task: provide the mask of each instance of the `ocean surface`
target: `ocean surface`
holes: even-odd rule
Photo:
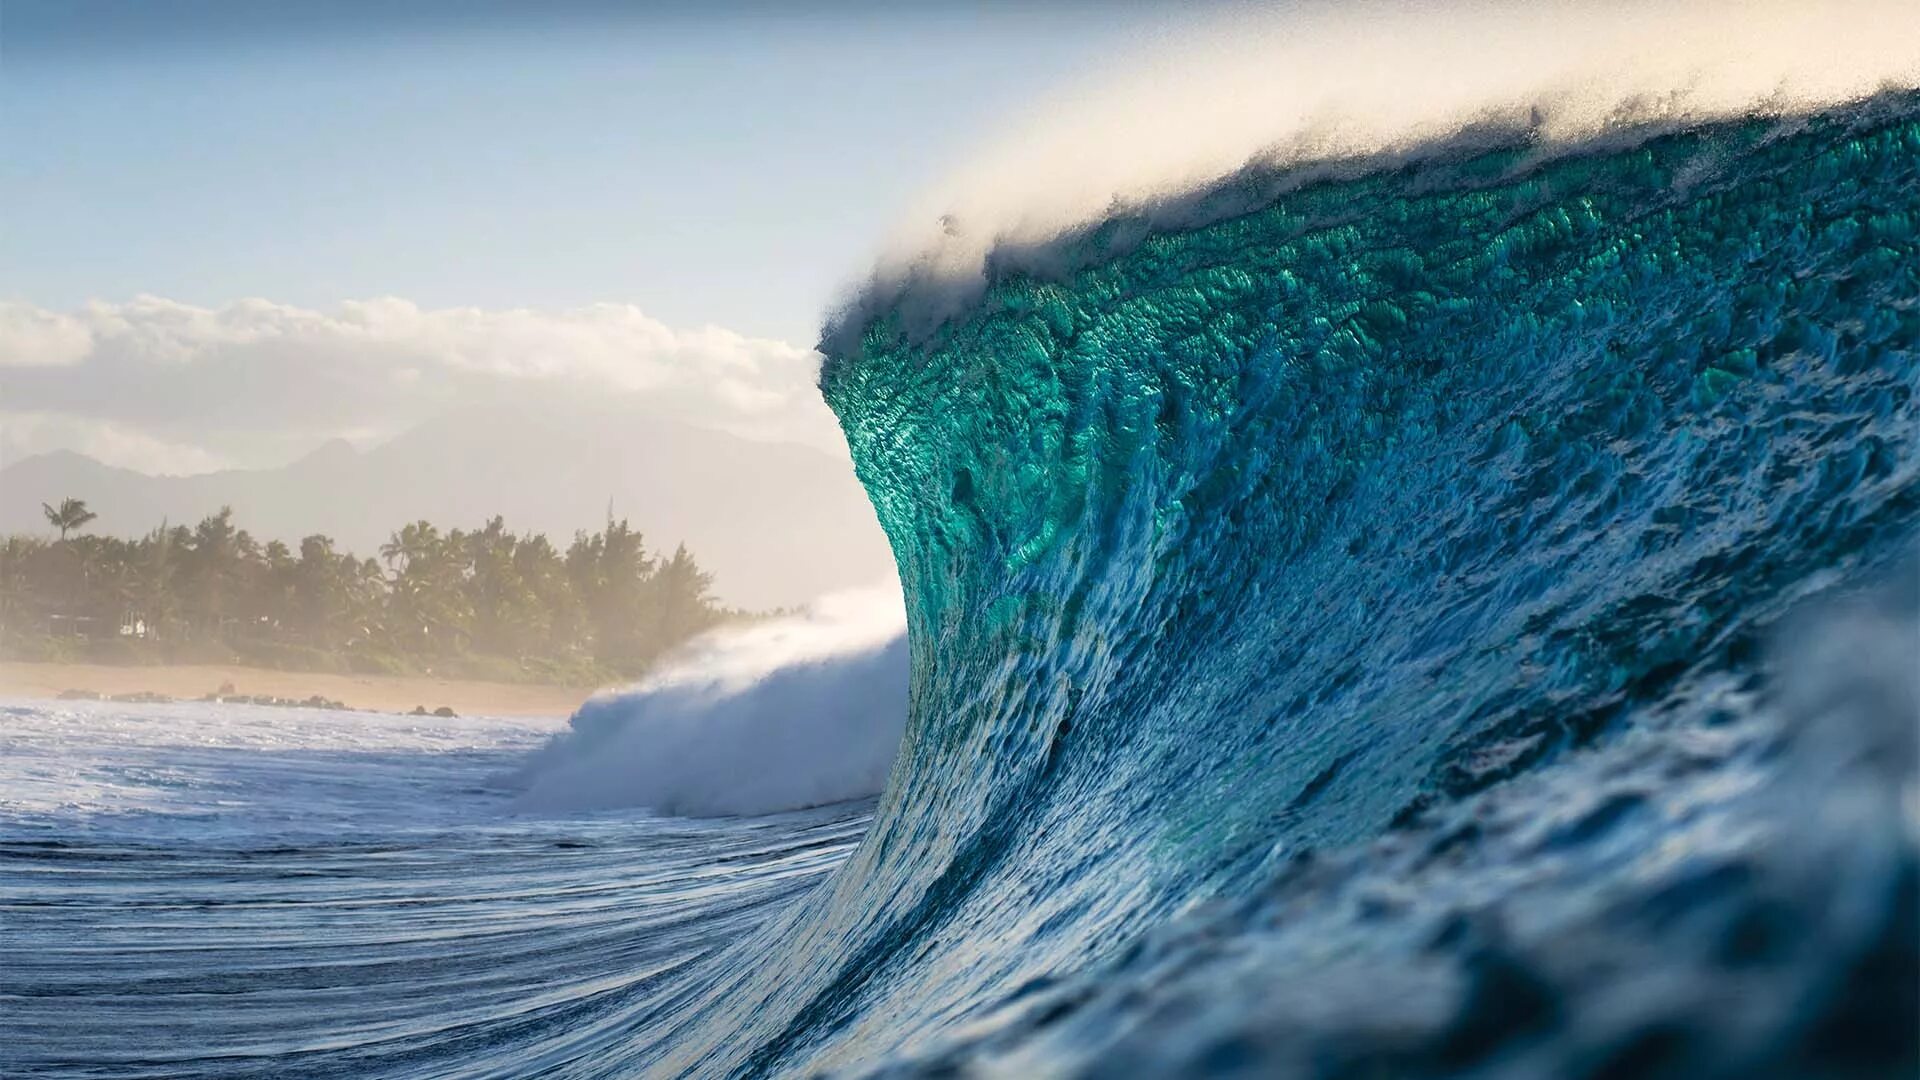
[[[561,726],[560,721],[434,718],[230,705],[0,701],[0,1077],[539,1076],[586,1059],[603,1075],[617,1063],[629,1016],[658,1013],[690,962],[739,937],[823,879],[865,831],[867,805],[733,821],[662,820],[635,813],[536,818],[514,813],[515,770]]]
[[[1920,284],[1920,95],[1890,93],[1824,112],[1631,131],[1554,155],[1496,132],[1346,171],[1252,170],[1190,197],[1175,219],[1123,210],[1037,250],[999,251],[971,293],[928,275],[878,285],[827,334],[822,384],[900,563],[910,677],[900,754],[877,805],[714,820],[525,811],[512,777],[548,732],[505,723],[304,717],[240,714],[14,704],[0,736],[0,1075],[682,1076],[1895,1077],[1920,1069]]]

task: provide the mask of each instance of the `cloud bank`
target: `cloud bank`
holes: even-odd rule
[[[24,303],[0,303],[0,452],[8,461],[26,453],[66,447],[144,471],[198,471],[222,465],[277,465],[330,437],[375,441],[454,408],[510,402],[536,407],[548,397],[609,398],[748,437],[802,442],[839,452],[838,431],[814,388],[818,357],[807,348],[712,327],[671,328],[631,305],[606,303],[562,310],[425,309],[399,297],[347,302],[324,312],[250,298],[212,309],[144,295],[126,303],[93,302],[78,311],[59,312]]]

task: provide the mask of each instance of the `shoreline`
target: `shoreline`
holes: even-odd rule
[[[349,709],[406,714],[419,706],[429,711],[446,706],[460,715],[569,717],[594,691],[590,689],[414,676],[366,675],[288,671],[232,664],[126,665],[0,661],[0,696],[54,700],[67,691],[95,692],[104,696],[151,693],[182,701],[196,701],[231,684],[231,694],[301,700],[317,697],[343,703]]]

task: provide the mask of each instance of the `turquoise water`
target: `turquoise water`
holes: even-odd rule
[[[1909,615],[1820,615],[1819,642],[1871,625],[1843,684],[1887,688],[1861,716],[1788,704],[1791,681],[1840,678],[1841,661],[1779,644],[1788,613],[1839,610],[1821,591],[1873,588],[1872,611],[1905,610],[1920,483],[1920,102],[1899,95],[1805,121],[1751,119],[1546,159],[1524,146],[1453,154],[1368,177],[1298,187],[1251,175],[1235,183],[1280,191],[1265,207],[1182,232],[1120,216],[1037,255],[1002,257],[977,301],[933,329],[919,318],[943,282],[911,281],[858,307],[821,379],[899,558],[915,668],[904,752],[870,835],[831,883],[759,941],[752,970],[722,973],[653,1066],[725,1074],[872,1066],[1123,1074],[1145,1059],[1164,1072],[1405,1070],[1577,1068],[1648,1040],[1648,1061],[1713,1072],[1843,1060],[1803,1031],[1852,993],[1911,1004],[1913,871],[1911,684],[1899,682]],[[1823,758],[1792,735],[1825,720],[1859,827],[1808,829],[1833,807],[1793,786]],[[1728,956],[1701,941],[1757,915],[1765,895],[1788,941],[1829,942],[1846,907],[1848,944]],[[1914,1061],[1912,1029],[1876,1029],[1859,1013],[1867,1071]],[[1607,956],[1636,956],[1662,994],[1635,994]],[[1865,852],[1880,860],[1857,878],[1806,870]],[[1502,994],[1532,1020],[1502,1028]],[[1852,759],[1841,746],[1894,746]]]

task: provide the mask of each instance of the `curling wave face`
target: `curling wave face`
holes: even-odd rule
[[[1742,1075],[1910,1067],[1915,945],[1910,684],[1856,710],[1789,702],[1787,665],[1764,646],[1804,596],[1890,572],[1920,518],[1920,98],[1893,93],[1809,117],[1734,120],[1541,161],[1525,145],[1443,154],[1361,177],[1271,187],[1263,207],[1179,232],[1123,215],[1062,239],[1054,276],[1001,267],[974,306],[931,330],[908,310],[877,310],[830,358],[821,377],[898,558],[907,600],[913,699],[899,764],[868,839],[829,884],[697,979],[681,1022],[642,1040],[635,1062],[658,1072],[759,1075],[890,1062],[886,1070],[1124,1073],[1152,1051],[1159,1072],[1517,1069],[1523,1075],[1628,1067]],[[1891,678],[1864,650],[1860,686]],[[1619,957],[1651,965],[1653,983],[1631,980]],[[1846,716],[1807,738],[1808,717]]]

